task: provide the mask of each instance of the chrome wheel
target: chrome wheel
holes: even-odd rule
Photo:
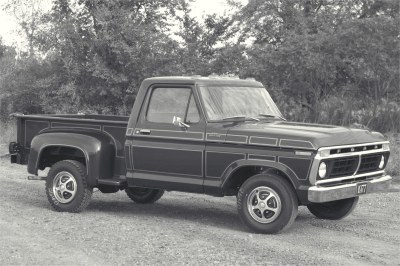
[[[282,205],[281,200],[277,192],[269,187],[258,187],[252,190],[247,199],[247,205],[248,211],[252,218],[258,222],[264,224],[273,222],[278,217],[281,212]]]
[[[71,173],[64,171],[58,173],[55,177],[53,181],[53,190],[54,196],[57,200],[58,202],[63,203],[67,203],[71,202],[74,198],[76,194],[77,190],[77,183],[75,178]]]

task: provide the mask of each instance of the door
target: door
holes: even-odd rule
[[[134,184],[138,186],[195,192],[203,192],[203,179],[205,139],[204,139],[206,123],[198,108],[198,99],[193,86],[182,86],[159,85],[151,87],[148,91],[135,129],[133,133],[132,149],[133,177]]]

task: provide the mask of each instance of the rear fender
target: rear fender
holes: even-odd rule
[[[115,156],[115,149],[114,144],[110,137],[100,132],[83,132],[77,133],[67,132],[44,132],[34,137],[31,143],[31,148],[28,163],[28,172],[37,176],[40,163],[44,158],[46,149],[52,147],[66,147],[78,150],[83,154],[88,177],[88,184],[91,186],[97,186],[97,179],[103,179],[112,178],[113,174],[113,164]]]

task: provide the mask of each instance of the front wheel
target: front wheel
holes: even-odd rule
[[[337,220],[342,219],[349,215],[355,208],[358,202],[359,197],[352,198],[323,203],[313,203],[306,206],[312,214],[318,218],[322,219],[333,220]]]
[[[237,206],[239,215],[243,223],[255,232],[260,233],[273,234],[289,228],[296,218],[298,210],[298,202],[294,191],[290,183],[281,177],[270,174],[261,174],[252,177],[245,181],[239,190],[237,198]]]
[[[142,204],[153,203],[160,199],[163,195],[165,190],[136,187],[129,187],[131,188],[126,188],[125,191],[129,198],[135,202],[138,203]]]
[[[46,195],[52,207],[56,210],[62,212],[80,212],[89,205],[92,193],[92,188],[87,185],[86,178],[87,176],[86,171],[86,167],[80,162],[72,160],[66,160],[55,163],[51,168],[46,179]]]

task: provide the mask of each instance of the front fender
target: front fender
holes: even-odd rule
[[[87,132],[87,133],[46,132],[34,137],[31,143],[31,148],[28,163],[28,172],[37,175],[40,161],[46,147],[68,147],[78,149],[84,154],[89,185],[93,186],[97,185],[97,179],[112,178],[113,172],[113,163],[115,155],[115,149],[110,138],[100,133]]]
[[[298,188],[300,184],[299,185],[299,180],[297,176],[293,170],[287,166],[281,163],[273,161],[260,160],[248,159],[242,159],[234,162],[228,166],[224,173],[222,177],[221,183],[222,189],[224,189],[232,175],[235,171],[243,167],[247,166],[264,167],[270,169],[275,169],[280,171],[284,173],[288,177],[288,181],[292,184],[294,188]]]

